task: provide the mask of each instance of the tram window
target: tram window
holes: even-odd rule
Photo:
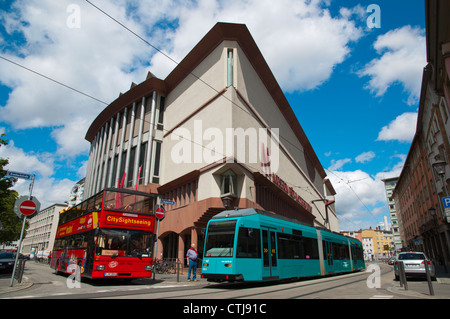
[[[336,260],[345,260],[350,258],[349,254],[348,247],[347,245],[337,243],[333,243],[333,258]]]
[[[305,237],[301,237],[293,235],[283,234],[278,234],[278,257],[281,259],[319,259],[317,240],[313,238]]]
[[[303,247],[302,239],[301,237],[284,234],[279,234],[278,239],[278,257],[281,259],[303,259],[304,254]]]
[[[261,258],[260,230],[258,229],[241,227],[239,229],[237,245],[237,258]]]
[[[313,238],[305,237],[303,237],[304,247],[305,258],[308,259],[319,259],[319,256],[317,239]]]

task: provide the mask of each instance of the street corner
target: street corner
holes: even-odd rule
[[[7,275],[0,275],[0,299],[4,299],[6,294],[22,290],[27,289],[33,286],[33,282],[27,277],[23,277],[21,282],[19,283],[15,278],[11,287],[11,277]]]

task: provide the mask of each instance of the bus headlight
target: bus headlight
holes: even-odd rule
[[[150,265],[145,265],[144,270],[148,271],[152,271],[152,268],[154,268]]]
[[[96,268],[96,270],[101,271],[105,270],[105,265],[99,264],[101,265],[97,265]]]

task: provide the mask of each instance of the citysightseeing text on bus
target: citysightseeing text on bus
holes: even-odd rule
[[[149,227],[153,224],[152,223],[151,219],[147,219],[131,217],[118,216],[110,215],[106,215],[106,224],[120,226],[128,226],[145,227]]]

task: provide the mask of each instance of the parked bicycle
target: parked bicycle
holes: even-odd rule
[[[175,274],[176,272],[176,259],[172,260],[156,259],[153,264],[155,273],[160,274]]]

